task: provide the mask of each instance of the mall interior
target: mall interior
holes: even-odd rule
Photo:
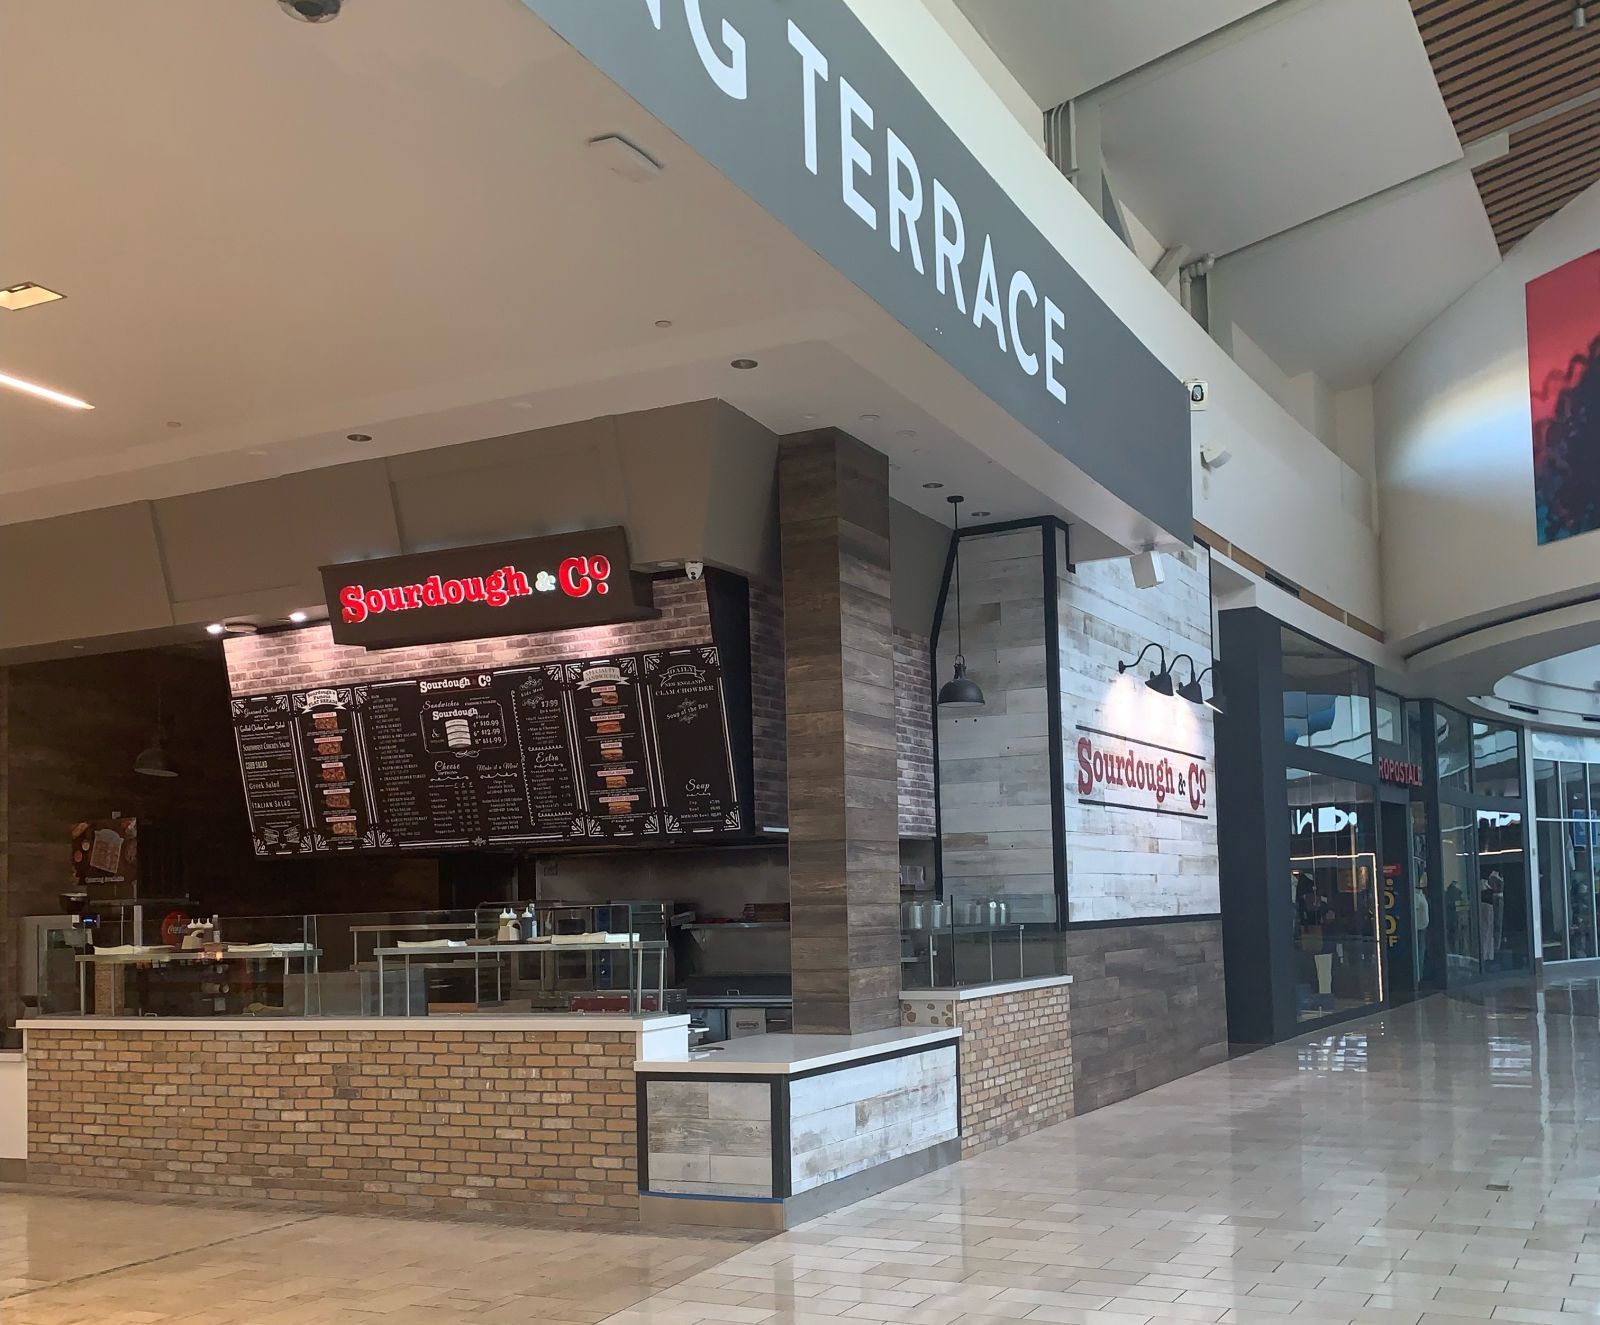
[[[1557,1322],[1600,1314],[1600,22],[1583,0],[93,0],[9,0],[0,11],[0,405],[0,1314],[19,1325],[601,1325]]]

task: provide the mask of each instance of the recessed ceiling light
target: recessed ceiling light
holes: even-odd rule
[[[923,488],[932,490],[941,489],[945,486],[942,482],[932,481],[922,483]]]
[[[364,443],[372,440],[371,435],[363,433],[352,433],[347,435],[347,440],[354,443]]]
[[[820,417],[817,413],[805,413],[801,416],[803,420],[814,421]]]
[[[297,610],[289,613],[288,618],[290,622],[297,624],[303,624],[309,620],[309,613],[302,610]]]
[[[92,410],[94,406],[85,401],[23,379],[0,373],[0,386],[28,394],[70,408],[82,410]]]
[[[750,358],[737,358],[729,362],[730,366],[739,370],[750,370],[758,367],[758,362]]]
[[[986,518],[990,516],[992,512],[985,510],[980,511],[976,510],[970,513],[970,518],[978,519],[979,518]]]
[[[181,429],[183,425],[182,421],[170,420],[164,425],[169,429]]]
[[[217,636],[223,635],[226,631],[226,627],[222,623],[214,622],[209,624],[205,628],[208,635]]]
[[[897,430],[897,436],[904,438],[911,438],[917,435],[916,430],[908,428]]]
[[[670,328],[673,324],[670,319],[659,319],[654,322],[654,325],[658,328]]]
[[[864,422],[878,422],[881,416],[875,413],[864,413],[859,415],[859,419]]]
[[[64,295],[32,282],[22,282],[0,290],[0,309],[18,311],[41,304],[64,299]]]
[[[82,643],[75,643],[71,646],[74,651],[83,651],[86,646]]]

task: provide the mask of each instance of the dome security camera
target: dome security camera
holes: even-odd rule
[[[336,18],[342,10],[343,0],[278,0],[279,7],[292,17],[307,23],[323,23]]]

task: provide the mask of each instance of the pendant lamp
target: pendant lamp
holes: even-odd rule
[[[953,709],[973,709],[983,707],[986,699],[977,683],[966,675],[966,662],[963,651],[961,612],[959,528],[959,507],[964,499],[957,494],[948,498],[953,514],[954,544],[954,576],[957,640],[957,649],[952,678],[941,687],[937,699],[938,707]]]
[[[158,685],[157,704],[157,721],[152,743],[137,755],[133,765],[134,772],[145,776],[163,778],[175,778],[179,776],[177,771],[172,765],[164,749],[161,702],[161,693]]]

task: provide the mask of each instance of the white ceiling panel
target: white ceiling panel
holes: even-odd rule
[[[1498,263],[1498,249],[1471,177],[1464,171],[1442,181],[1260,247],[1219,263],[1214,274],[1230,317],[1270,353],[1281,368],[1292,376],[1312,369],[1336,390],[1366,383],[1451,302]]]
[[[1406,0],[1325,0],[1244,26],[1237,38],[1113,88],[1102,107],[1102,146],[1113,183],[1132,210],[1166,243],[1185,243],[1196,252],[1224,253],[1459,158],[1459,145]]]
[[[1048,107],[1084,93],[1269,4],[1273,0],[957,0],[967,18],[1035,100]]]

